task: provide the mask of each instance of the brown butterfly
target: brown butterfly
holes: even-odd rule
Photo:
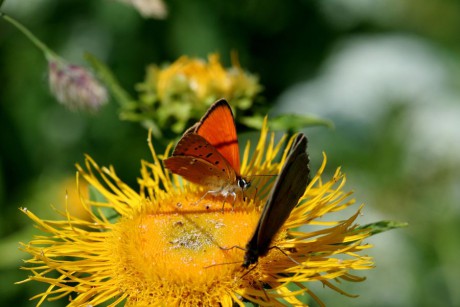
[[[307,139],[305,135],[301,133],[296,138],[291,146],[289,154],[278,177],[275,182],[261,215],[253,235],[246,246],[244,258],[243,267],[247,268],[252,264],[257,262],[259,257],[266,255],[270,249],[270,245],[274,237],[287,219],[293,209],[298,203],[304,192],[310,180],[309,158],[306,152],[307,144]]]
[[[235,202],[237,196],[236,191],[240,190],[243,191],[250,186],[250,182],[240,175],[240,164],[238,140],[236,132],[236,128],[232,111],[228,103],[224,98],[214,103],[200,121],[187,130],[179,141],[174,150],[171,157],[164,160],[165,167],[169,169],[172,173],[179,175],[189,181],[206,187],[210,189],[206,193],[200,200],[204,198],[208,193],[216,195],[223,195],[225,199],[230,195],[234,198],[233,203]]]

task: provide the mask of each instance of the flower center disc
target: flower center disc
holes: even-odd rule
[[[229,204],[222,213],[222,201],[210,201],[205,199],[197,205],[174,205],[163,203],[160,210],[152,214],[141,214],[131,219],[122,221],[116,235],[114,245],[117,251],[112,254],[120,257],[120,268],[124,274],[135,278],[138,283],[146,282],[146,284],[168,286],[172,283],[186,285],[206,284],[210,286],[218,280],[232,281],[236,271],[240,271],[243,259],[244,251],[233,246],[244,248],[253,231],[260,214],[255,210],[244,210],[235,208],[233,212]]]

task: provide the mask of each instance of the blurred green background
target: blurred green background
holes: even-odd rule
[[[206,58],[209,53],[219,52],[226,66],[230,66],[230,50],[238,50],[242,67],[259,76],[264,89],[262,95],[272,115],[287,113],[314,114],[334,120],[335,129],[320,127],[307,129],[312,168],[316,170],[322,161],[321,151],[328,153],[328,174],[341,165],[348,178],[347,188],[355,191],[357,202],[367,204],[359,221],[363,224],[385,219],[409,222],[410,227],[382,234],[367,240],[376,246],[367,253],[375,257],[376,269],[362,273],[369,279],[362,283],[342,285],[346,289],[361,296],[352,300],[315,284],[312,289],[329,306],[460,306],[460,175],[460,0],[407,0],[231,1],[166,1],[170,15],[164,20],[144,19],[131,7],[112,0],[75,1],[42,0],[36,1],[14,0],[5,2],[1,10],[22,22],[53,49],[70,62],[84,64],[83,53],[89,50],[111,68],[124,87],[134,95],[134,86],[143,80],[146,66],[151,63],[171,62],[184,55]],[[27,299],[46,287],[36,283],[12,284],[27,277],[27,272],[17,269],[28,255],[18,251],[18,241],[27,242],[36,231],[18,208],[26,206],[42,217],[54,217],[49,205],[63,206],[66,189],[75,175],[74,163],[83,161],[83,154],[88,153],[101,165],[113,165],[122,179],[135,187],[141,159],[151,159],[146,144],[147,132],[139,124],[119,121],[117,104],[112,102],[95,115],[72,113],[56,102],[47,88],[47,64],[42,55],[27,39],[9,24],[0,20],[0,222],[0,306],[34,306]],[[48,303],[43,306],[63,306],[62,302]]]

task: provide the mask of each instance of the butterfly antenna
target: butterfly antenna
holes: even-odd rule
[[[279,175],[277,174],[254,174],[250,176],[252,177],[250,178],[257,177],[275,177]]]

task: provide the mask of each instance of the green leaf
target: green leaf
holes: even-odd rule
[[[369,233],[371,237],[372,236],[389,230],[406,227],[408,226],[408,223],[404,222],[390,221],[378,221],[380,222],[376,222],[360,226],[357,227],[349,231],[349,234],[352,235],[360,233]],[[343,245],[345,246],[353,243],[357,241],[355,240],[356,241],[352,241],[340,243],[333,244],[336,245]],[[322,253],[315,253],[316,255],[320,255]]]
[[[159,139],[163,136],[161,131],[157,124],[152,120],[150,119],[146,119],[141,122],[141,124],[142,126],[151,131],[154,137],[154,138]]]
[[[255,116],[245,117],[241,117],[237,118],[238,121],[248,127],[253,128],[259,130],[262,126],[263,121],[263,117],[259,115],[253,115]]]
[[[89,198],[91,201],[103,203],[107,203],[107,201],[105,197],[95,188],[93,186],[89,186],[88,190],[89,194]]]
[[[357,227],[354,231],[355,232],[370,231],[371,235],[375,235],[389,230],[406,227],[408,226],[408,223],[404,222],[390,221],[378,221],[380,222],[376,222]]]
[[[329,128],[335,127],[332,121],[315,116],[311,115],[285,114],[278,116],[273,118],[269,118],[269,126],[271,130],[286,131],[297,131],[303,128],[317,126],[325,126]],[[257,115],[249,117],[244,117],[240,119],[240,122],[249,127],[256,129],[261,129],[263,123],[264,117],[260,115]]]
[[[296,131],[302,128],[316,126],[325,126],[329,128],[333,128],[334,126],[333,122],[329,120],[324,119],[311,115],[286,114],[276,117],[269,121],[269,127],[274,130],[285,130]]]
[[[114,222],[118,219],[119,215],[112,207],[94,206],[92,208],[92,212],[99,218],[101,218],[101,214],[102,215],[107,218],[110,222]],[[108,203],[106,199],[97,189],[90,185],[89,190],[89,194],[90,200],[95,202],[102,203]]]
[[[93,55],[89,53],[85,53],[85,59],[91,66],[98,76],[105,84],[110,90],[113,96],[123,108],[133,108],[133,105],[137,105],[136,101],[122,88],[117,79],[109,68],[105,64],[100,61]]]
[[[22,250],[19,249],[20,245],[18,242],[22,241],[26,238],[31,238],[35,235],[37,235],[37,228],[31,225],[18,230],[7,236],[3,237],[0,241],[0,249],[2,252],[2,256],[0,259],[0,268],[3,272],[6,270],[11,269],[23,264],[20,259],[24,258],[26,256]]]

